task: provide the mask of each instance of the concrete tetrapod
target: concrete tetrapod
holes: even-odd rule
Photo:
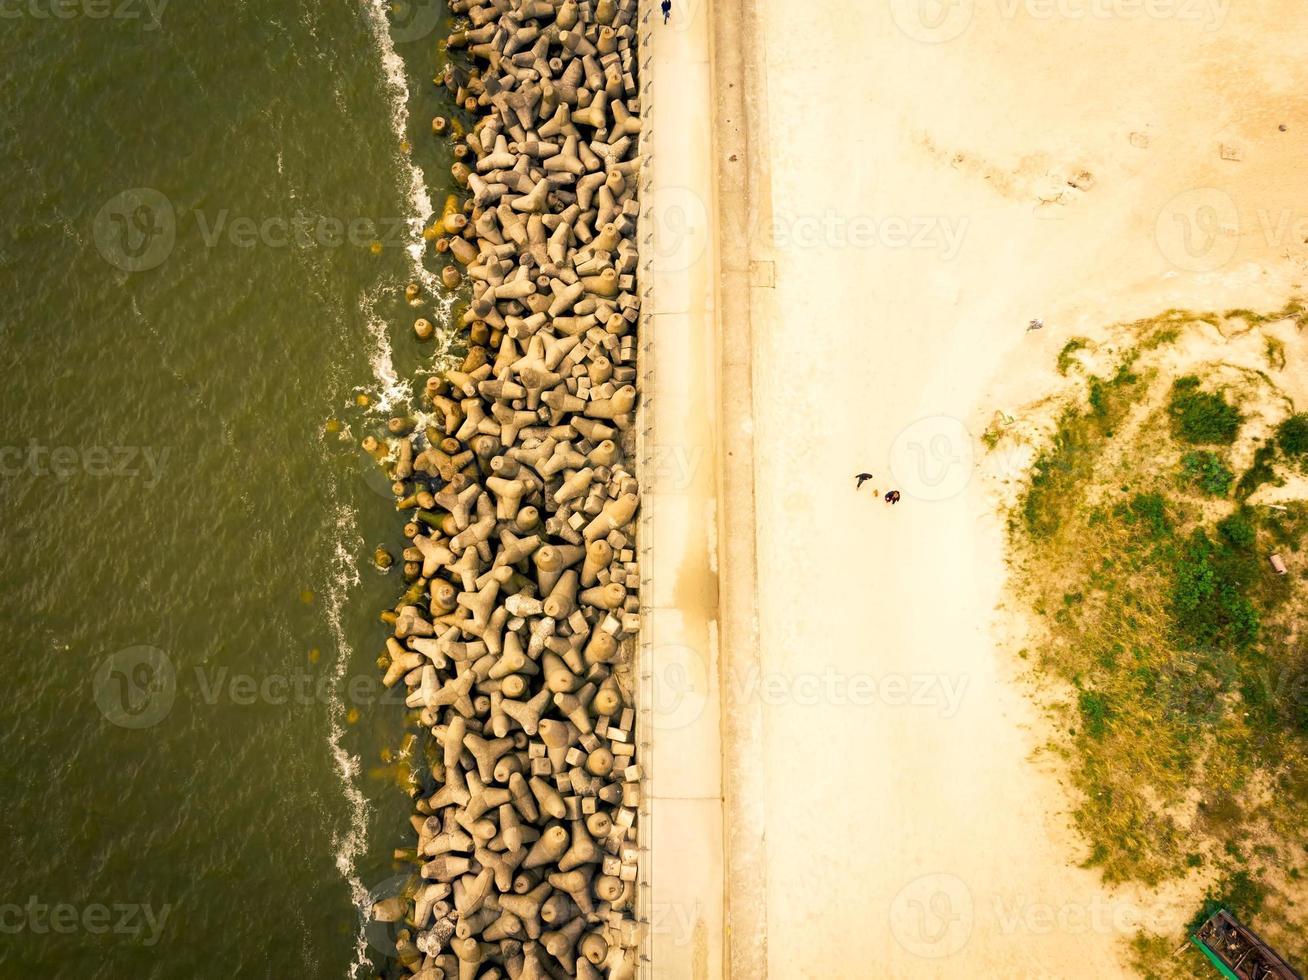
[[[423,234],[443,265],[442,286],[468,292],[454,317],[467,339],[463,361],[426,381],[419,410],[364,443],[387,469],[406,522],[402,566],[406,592],[382,618],[392,629],[381,661],[387,686],[405,685],[407,703],[432,738],[414,797],[418,886],[411,896],[374,905],[374,917],[405,926],[395,946],[402,968],[423,979],[634,977],[642,929],[636,920],[637,820],[641,804],[633,659],[640,611],[635,522],[641,495],[632,467],[637,386],[639,154],[641,128],[635,0],[451,0],[459,27],[447,40],[448,59],[437,80],[477,121],[467,132],[457,118],[436,116],[432,136],[453,142],[452,174],[462,190]],[[430,314],[415,321],[415,334],[424,341],[439,329]],[[413,306],[424,301],[415,288],[405,295]]]

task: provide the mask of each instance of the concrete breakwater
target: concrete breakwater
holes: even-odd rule
[[[374,920],[399,924],[397,959],[418,977],[634,977],[641,935],[636,911],[639,870],[637,828],[642,782],[636,739],[635,635],[640,624],[635,516],[641,499],[633,469],[639,306],[636,284],[640,115],[636,0],[451,0],[458,27],[446,42],[450,58],[438,80],[477,121],[466,134],[456,120],[434,119],[433,135],[453,140],[455,180],[464,190],[426,232],[430,246],[449,260],[440,277],[444,288],[471,292],[458,324],[467,352],[459,366],[428,379],[419,418],[393,417],[384,436],[364,439],[392,478],[398,508],[409,515],[401,567],[408,591],[382,618],[393,628],[381,664],[388,687],[403,683],[420,725],[430,734],[411,819],[417,846],[399,853],[421,865],[412,887],[371,907]],[[414,331],[423,340],[435,329],[421,318]]]

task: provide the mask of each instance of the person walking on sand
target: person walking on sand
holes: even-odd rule
[[[900,499],[900,492],[897,490],[893,490],[886,493],[885,498],[886,502],[892,505],[896,504]]]
[[[671,0],[662,0],[661,8],[664,18],[665,25],[669,23],[672,5]]]
[[[872,473],[863,472],[856,475],[856,491],[862,488],[863,483],[872,478]]]

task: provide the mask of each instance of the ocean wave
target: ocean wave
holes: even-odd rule
[[[359,310],[363,314],[372,345],[368,356],[371,370],[378,387],[371,408],[377,414],[386,414],[397,406],[407,406],[413,395],[412,385],[407,381],[400,379],[394,365],[394,356],[386,319],[379,314],[377,307],[383,296],[393,285],[383,284],[362,294],[359,301]]]
[[[362,909],[369,901],[368,890],[358,875],[356,863],[367,847],[369,804],[358,784],[360,760],[348,752],[342,744],[345,733],[346,709],[338,691],[346,676],[353,653],[342,623],[342,613],[351,591],[360,581],[355,557],[364,545],[358,531],[356,512],[348,506],[337,503],[334,508],[334,539],[330,573],[326,590],[326,614],[337,654],[332,667],[328,711],[329,721],[328,746],[351,814],[348,831],[332,835],[336,867],[348,883],[353,903]],[[368,963],[366,938],[362,926],[355,938],[355,948],[349,976],[353,977]],[[337,488],[331,487],[334,498]]]
[[[405,247],[411,259],[411,273],[429,295],[440,295],[437,278],[426,269],[423,260],[426,244],[421,234],[426,222],[435,212],[423,172],[404,148],[408,145],[409,103],[410,95],[404,61],[396,51],[386,11],[388,6],[387,0],[372,0],[364,7],[380,58],[391,111],[390,118],[401,159],[401,166],[407,173],[407,198],[410,208],[409,223],[413,240]]]
[[[456,333],[451,322],[455,296],[441,286],[439,278],[425,267],[424,261],[427,245],[421,233],[436,213],[424,172],[406,149],[408,142],[410,92],[405,62],[396,50],[387,15],[387,0],[370,0],[363,7],[380,59],[385,87],[390,106],[390,119],[409,212],[407,220],[412,238],[406,248],[412,280],[422,287],[425,300],[433,305],[429,316],[440,328],[430,370],[417,372],[420,376],[452,366]],[[375,312],[383,289],[363,297],[361,304],[374,345],[370,360],[381,393],[373,409],[380,413],[407,402],[412,398],[412,385],[397,378],[386,321]],[[384,288],[398,292],[399,284],[391,284]]]

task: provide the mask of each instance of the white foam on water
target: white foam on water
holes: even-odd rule
[[[350,590],[360,582],[355,557],[362,549],[354,510],[338,504],[331,585],[328,596],[328,617],[338,653],[333,674],[329,745],[352,814],[349,832],[334,839],[337,867],[349,884],[353,904],[366,910],[372,898],[357,873],[356,859],[366,851],[369,805],[358,784],[360,761],[343,748],[346,707],[337,700],[336,689],[344,678],[352,652],[341,622],[341,610]],[[422,265],[426,244],[420,233],[434,210],[423,173],[404,149],[407,140],[409,92],[403,59],[396,53],[386,13],[387,0],[370,0],[363,6],[379,53],[401,168],[407,179],[408,222],[411,238],[406,247],[410,262],[410,274],[428,296],[439,296],[438,279]],[[371,411],[388,414],[395,406],[408,406],[412,398],[412,386],[397,375],[387,321],[377,312],[380,299],[396,285],[385,282],[360,296],[359,306],[372,341],[368,359],[377,387]],[[361,920],[348,976],[354,977],[371,964],[364,924]]]
[[[369,352],[369,363],[378,387],[370,410],[379,414],[389,413],[395,406],[407,406],[413,395],[411,384],[399,378],[394,365],[393,354],[387,321],[377,312],[377,306],[381,293],[386,289],[385,285],[363,292],[359,302],[359,308],[365,319],[367,329],[372,340],[372,348]]]
[[[412,280],[421,285],[425,301],[432,303],[435,309],[429,316],[439,325],[448,325],[455,297],[442,288],[438,277],[425,268],[423,261],[427,245],[421,233],[436,209],[427,188],[425,174],[404,148],[408,145],[409,103],[410,95],[404,61],[395,48],[387,15],[388,0],[368,0],[363,7],[380,58],[385,86],[390,105],[390,119],[403,178],[407,184],[406,195],[409,211],[407,218],[411,239],[406,246]],[[387,412],[395,406],[407,404],[412,397],[411,384],[398,380],[393,363],[393,353],[385,320],[376,313],[378,294],[369,294],[360,302],[375,346],[369,358],[381,391],[373,410],[379,413]],[[440,364],[449,359],[448,349],[454,337],[454,331],[442,330],[439,346],[432,357]]]
[[[327,613],[337,652],[333,673],[329,745],[352,814],[348,833],[335,837],[336,865],[349,884],[353,902],[361,909],[367,909],[372,898],[357,874],[356,860],[366,851],[369,805],[358,784],[361,761],[343,748],[346,708],[335,693],[346,674],[352,654],[340,617],[349,592],[360,582],[355,556],[362,550],[355,511],[338,503],[331,582],[327,591]],[[396,52],[387,17],[387,0],[366,0],[363,7],[380,57],[386,91],[409,212],[407,219],[411,238],[406,246],[411,280],[421,285],[425,299],[434,302],[436,318],[447,324],[454,301],[422,263],[427,246],[421,232],[435,211],[423,172],[407,151],[409,89],[403,60]],[[358,304],[373,343],[368,358],[377,387],[370,411],[381,415],[401,406],[408,410],[414,394],[411,383],[398,378],[387,323],[377,310],[383,297],[390,297],[398,287],[394,282],[384,282],[362,294]],[[369,965],[367,935],[361,922],[349,975],[353,978]]]
[[[412,275],[428,295],[439,295],[437,278],[425,269],[423,262],[426,246],[421,234],[426,222],[435,211],[422,170],[403,149],[408,143],[409,91],[404,62],[395,49],[387,16],[388,0],[370,0],[365,9],[381,61],[386,88],[391,107],[390,117],[402,166],[407,172],[407,197],[410,208],[408,221],[413,240],[405,247],[410,257]]]
[[[358,875],[355,861],[367,848],[369,804],[358,784],[360,761],[343,747],[347,710],[338,690],[345,678],[353,652],[342,623],[342,611],[350,593],[360,580],[355,557],[363,546],[357,527],[356,514],[352,508],[338,503],[335,507],[334,536],[331,569],[326,591],[326,613],[336,652],[330,678],[328,706],[329,723],[328,746],[350,810],[349,831],[333,835],[336,867],[348,883],[353,903],[362,909],[370,901],[368,890]],[[371,965],[366,952],[367,940],[362,925],[355,939],[354,957],[348,975],[353,978],[364,965]]]

